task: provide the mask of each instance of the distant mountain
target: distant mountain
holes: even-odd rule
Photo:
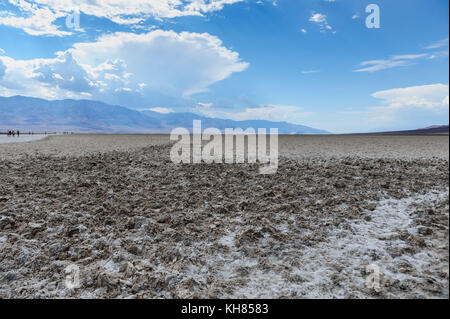
[[[418,130],[431,129],[436,129],[443,130],[441,129],[447,130],[448,133],[449,125],[431,125],[433,126],[429,126]]]
[[[191,129],[192,128],[193,120],[202,120],[202,129],[210,127],[218,128],[222,131],[227,128],[235,128],[239,127],[243,129],[249,128],[251,127],[255,129],[260,128],[278,128],[280,134],[330,134],[329,132],[313,128],[306,126],[293,124],[285,122],[275,122],[263,120],[252,120],[238,121],[206,117],[192,113],[176,113],[162,114],[150,111],[143,111],[142,113],[152,118],[157,118],[163,127],[168,128],[183,127]]]
[[[414,135],[435,134],[448,134],[449,132],[449,125],[432,125],[434,126],[430,126],[413,130],[394,131],[373,133],[371,134],[386,135]]]
[[[240,127],[244,129],[249,127],[258,128],[278,128],[280,134],[329,134],[329,132],[300,125],[283,122],[275,122],[260,120],[237,121],[204,117],[193,113],[174,113],[164,114],[151,111],[137,111],[125,107],[109,105],[98,101],[82,100],[67,100],[49,101],[42,99],[18,96],[8,98],[0,97],[0,132],[9,129],[18,129],[24,131],[65,131],[91,133],[169,133],[174,127],[184,127],[192,130],[193,120],[202,120],[202,128],[213,127],[221,129]]]
[[[112,132],[129,131],[134,128],[138,131],[145,129],[151,130],[160,128],[158,120],[141,115],[142,113],[124,107],[116,106],[111,106],[100,102],[84,100],[72,100],[50,101],[34,98],[15,96],[16,97],[4,98],[0,97],[0,127],[9,126],[20,128],[23,130],[31,129],[36,130],[42,129],[53,130],[63,130],[79,132]]]

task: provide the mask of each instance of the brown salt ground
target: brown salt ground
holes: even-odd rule
[[[247,164],[177,165],[170,162],[168,136],[150,136],[72,135],[51,137],[37,142],[0,145],[0,298],[7,298],[226,298],[237,297],[302,298],[449,298],[448,136],[280,136],[280,165],[275,175],[258,175],[258,166]],[[365,286],[366,268],[370,263],[380,267],[380,290],[376,291]],[[70,289],[65,286],[65,267],[75,263],[80,269],[80,288]]]

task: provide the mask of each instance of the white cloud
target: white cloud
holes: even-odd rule
[[[150,17],[161,18],[173,18],[183,16],[201,16],[210,12],[222,10],[225,5],[230,5],[244,0],[135,0],[131,1],[127,0],[9,0],[9,2],[17,8],[17,12],[0,12],[0,25],[5,25],[22,29],[26,32],[32,35],[40,35],[61,36],[70,35],[71,32],[60,30],[54,23],[57,18],[65,17],[75,11],[79,11],[85,14],[102,18],[106,18],[118,24],[136,24]]]
[[[312,74],[322,72],[319,70],[305,70],[300,73],[304,74]]]
[[[413,129],[435,124],[441,124],[448,123],[449,101],[449,86],[445,84],[433,84],[427,85],[391,89],[375,92],[371,96],[382,101],[381,105],[359,109],[351,109],[339,112],[343,116],[340,121],[346,125],[338,129],[340,132],[349,132],[349,127],[353,127],[352,132],[385,131],[408,129]]]
[[[326,23],[326,15],[318,13],[313,13],[311,17],[310,16],[309,21],[317,23]]]
[[[445,38],[445,39],[440,40],[433,43],[425,47],[425,49],[435,49],[443,47],[448,47],[449,45],[449,38]]]
[[[428,54],[409,54],[407,55],[398,55],[392,56],[388,59],[382,60],[373,60],[361,62],[358,67],[360,67],[353,72],[373,72],[392,68],[397,67],[409,66],[415,63],[412,61],[428,56]]]
[[[437,111],[448,110],[449,106],[449,86],[444,84],[434,84],[430,85],[416,86],[404,88],[399,88],[375,92],[372,96],[381,100],[382,98],[384,106],[377,109],[391,109],[396,110],[413,108]]]
[[[206,33],[195,33],[156,30],[145,34],[121,33],[103,36],[95,43],[77,43],[70,51],[80,64],[90,66],[94,75],[100,71],[96,65],[96,61],[109,61],[118,59],[124,61],[131,80],[137,83],[145,83],[147,87],[164,91],[173,95],[182,95],[186,96],[205,91],[212,84],[225,79],[235,72],[240,72],[248,68],[248,63],[241,61],[238,53],[225,48],[220,39]]]
[[[320,27],[321,32],[331,31],[333,28],[330,26],[327,20],[327,16],[323,14],[319,13],[315,13],[313,12],[311,17],[309,19],[310,22],[317,23]],[[335,33],[335,31],[333,31],[331,32]]]
[[[1,47],[0,49],[0,55],[6,54],[5,53],[5,52]]]
[[[445,58],[448,58],[449,54],[449,51],[447,50],[442,50],[440,51],[436,51],[432,53],[432,54],[428,56],[428,59]]]
[[[307,30],[303,28],[300,30],[303,34],[306,34],[307,32]]]
[[[269,3],[275,7],[279,6],[278,5],[278,1],[276,0],[257,0],[256,3],[257,4],[262,5],[266,5],[264,4]]]
[[[169,108],[157,107],[153,108],[150,109],[150,110],[158,113],[165,114],[173,113],[174,112],[173,109]]]
[[[210,12],[222,10],[223,9],[225,5],[230,5],[239,2],[244,1],[242,0],[189,0],[189,4],[185,5],[184,10],[185,14],[193,15]]]
[[[6,71],[6,67],[2,61],[1,59],[0,62],[0,80],[3,77]]]
[[[65,52],[60,52],[52,59],[17,60],[0,55],[0,59],[7,67],[7,73],[0,82],[0,95],[11,95],[20,94],[50,99],[65,98],[89,98],[117,104],[125,103],[130,106],[143,106],[154,103],[160,105],[155,98],[179,100],[179,101],[196,93],[207,91],[209,86],[247,68],[249,64],[240,60],[239,54],[224,47],[220,39],[209,34],[155,30],[145,34],[119,33],[100,37],[96,42],[78,43]]]
[[[34,74],[33,78],[45,84],[79,93],[84,92],[89,93],[96,88],[93,80],[84,68],[75,60],[73,58],[71,52],[67,52],[62,54],[55,59],[39,63],[37,67],[34,70]]]
[[[421,58],[426,56],[428,54],[407,54],[403,55],[395,55],[391,57],[391,60],[411,60]]]
[[[68,98],[87,98],[91,96],[91,93],[77,91],[76,89],[84,79],[82,78],[68,77],[64,78],[61,74],[55,73],[51,74],[52,70],[59,70],[63,64],[74,68],[74,75],[80,74],[77,65],[64,60],[69,57],[63,55],[53,59],[16,60],[12,58],[4,56],[0,56],[0,60],[6,67],[6,72],[0,80],[0,96],[24,95],[49,99]],[[69,89],[65,88],[73,82],[74,87]],[[62,74],[69,75],[69,69],[66,73]]]
[[[198,102],[197,104],[202,107],[207,108],[212,106],[214,104],[212,103],[208,103]]]
[[[352,17],[352,19],[357,19],[361,16],[360,15],[359,13],[355,13]]]
[[[23,0],[9,0],[10,3],[16,6],[20,9],[20,15],[9,12],[3,11],[0,12],[0,25],[4,25],[21,29],[30,35],[39,36],[43,35],[64,36],[72,34],[71,32],[60,30],[54,23],[56,19],[67,15],[67,11],[61,11],[57,12],[47,7],[41,7],[34,3]]]
[[[195,111],[200,114],[206,116],[216,118],[230,119],[239,121],[246,120],[258,120],[279,121],[283,121],[293,123],[300,122],[304,118],[312,114],[311,112],[305,112],[302,108],[297,106],[279,105],[270,104],[252,108],[247,108],[242,112],[238,112],[234,113],[211,109],[197,108]]]
[[[433,43],[425,47],[425,49],[430,50],[439,49],[441,50],[434,51],[429,57],[429,59],[444,58],[448,58],[449,54],[449,48],[448,50],[449,44],[449,38],[445,38],[445,39],[440,40]]]

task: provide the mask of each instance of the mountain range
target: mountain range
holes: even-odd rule
[[[394,131],[382,132],[372,133],[370,134],[387,135],[415,135],[436,134],[449,134],[449,125],[434,125],[432,126],[428,126],[428,127],[411,130]]]
[[[238,121],[206,117],[192,113],[171,113],[165,114],[152,111],[139,111],[120,106],[109,105],[102,102],[87,100],[56,100],[52,101],[21,96],[0,97],[0,132],[9,129],[18,129],[24,131],[70,132],[81,133],[169,133],[173,128],[182,127],[192,130],[193,120],[202,120],[202,129],[209,127],[214,127],[223,131],[226,128],[278,128],[280,134],[330,134],[327,131],[285,122],[276,122],[261,120],[254,120]]]

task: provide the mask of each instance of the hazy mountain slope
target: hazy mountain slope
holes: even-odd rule
[[[245,129],[250,127],[255,129],[260,128],[278,128],[280,134],[329,134],[329,132],[301,125],[298,125],[285,122],[276,122],[261,120],[254,120],[238,121],[214,118],[210,118],[191,113],[180,113],[160,114],[150,111],[144,111],[143,113],[152,118],[158,118],[163,126],[167,128],[182,127],[192,130],[193,120],[202,120],[202,128],[214,127],[223,130],[226,128],[234,128],[238,127]]]
[[[139,112],[124,107],[107,105],[101,102],[85,100],[72,100],[50,101],[40,99],[17,96],[9,98],[0,98],[0,125],[9,125],[27,127],[57,127],[78,128],[82,131],[90,130],[99,131],[106,131],[110,130],[114,131],[133,128],[138,130],[145,129],[160,129],[159,122],[155,119],[144,116]]]
[[[0,131],[10,127],[24,130],[47,130],[83,132],[120,133],[167,133],[177,126],[192,129],[193,120],[202,120],[202,128],[215,127],[220,129],[240,127],[244,129],[249,127],[258,128],[278,128],[280,134],[325,134],[329,132],[304,126],[281,122],[275,122],[258,120],[246,121],[238,121],[209,118],[191,113],[175,113],[165,114],[149,111],[141,112],[124,107],[109,105],[101,102],[86,100],[70,100],[48,101],[42,99],[17,96],[8,98],[0,97]]]

